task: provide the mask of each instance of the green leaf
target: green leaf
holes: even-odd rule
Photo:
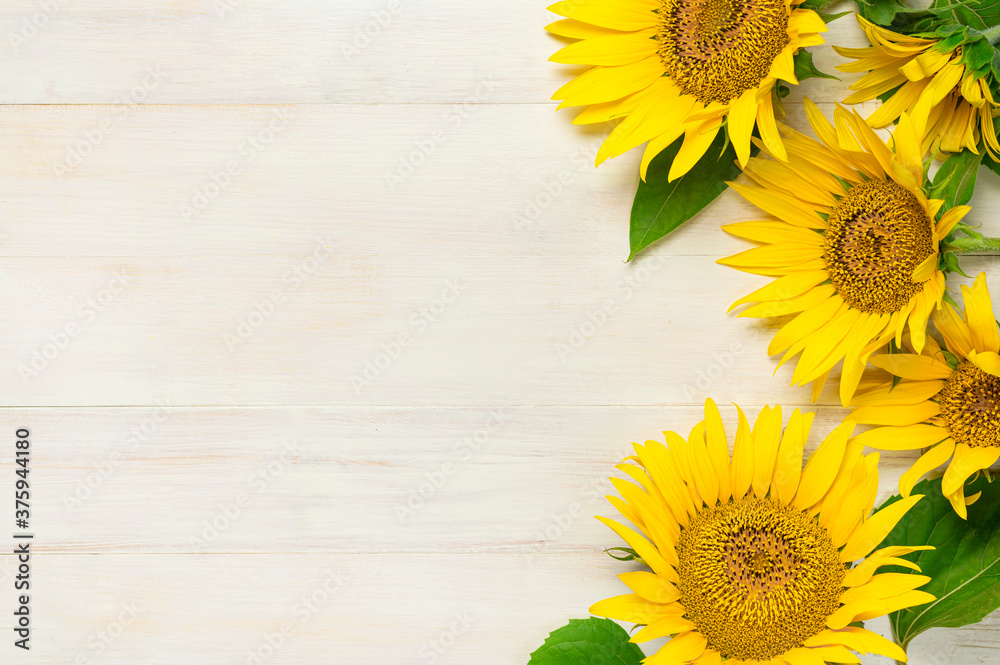
[[[733,180],[741,173],[733,146],[727,142],[727,134],[724,128],[718,134],[701,159],[688,173],[672,182],[667,180],[670,167],[684,139],[679,139],[653,158],[648,168],[646,180],[639,183],[632,207],[630,225],[630,261],[639,252],[676,229],[700,211],[727,189],[726,181]]]
[[[977,502],[968,507],[968,521],[959,517],[941,492],[941,478],[919,482],[912,492],[925,495],[923,499],[904,516],[878,548],[896,545],[933,545],[935,550],[915,552],[904,556],[921,567],[923,573],[896,567],[885,567],[883,571],[928,575],[932,579],[919,589],[936,596],[936,600],[923,605],[894,612],[890,616],[890,622],[897,641],[905,650],[911,639],[933,627],[959,627],[978,622],[1000,606],[1000,483],[989,483],[985,477],[979,479],[966,488],[967,496],[982,491],[982,495]],[[900,500],[898,494],[886,501],[880,509]]]
[[[629,635],[624,629],[612,620],[593,618],[570,620],[567,625],[552,632],[541,647],[532,653],[528,665],[639,665],[645,656],[638,646],[629,642]]]
[[[805,9],[810,9],[819,12],[828,6],[839,1],[837,0],[806,0],[800,4],[800,8]]]
[[[1000,177],[1000,163],[998,163],[989,158],[983,159],[983,164]]]
[[[930,198],[943,199],[945,203],[942,209],[947,210],[955,206],[968,203],[972,196],[975,188],[979,167],[983,159],[983,154],[976,154],[964,149],[962,152],[952,154],[944,161],[934,178],[932,185],[928,194]]]
[[[913,9],[896,0],[856,0],[859,15],[878,25],[910,34],[910,31],[903,29],[900,24],[906,21],[915,21],[922,18],[933,17],[935,13],[925,9]],[[898,15],[902,21],[897,20]]]
[[[817,69],[813,62],[813,56],[811,52],[804,50],[800,50],[793,56],[794,64],[794,72],[796,77],[800,82],[805,79],[812,78],[824,78],[836,80],[840,80],[838,77],[828,74]]]
[[[954,0],[935,0],[931,5],[931,9],[940,11],[939,16],[944,19],[980,30],[984,30],[1000,23],[1000,4],[993,0],[967,0],[961,3]]]
[[[834,13],[826,14],[828,13],[819,13],[820,17],[828,24],[842,17],[854,14],[854,12],[849,10],[849,11]]]

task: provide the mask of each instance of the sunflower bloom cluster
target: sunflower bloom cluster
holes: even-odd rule
[[[900,493],[907,497],[917,481],[942,464],[948,463],[942,482],[942,491],[960,516],[967,517],[967,508],[979,495],[965,497],[964,488],[969,479],[996,462],[1000,453],[1000,336],[984,274],[980,274],[971,288],[963,286],[964,311],[960,312],[948,303],[935,313],[933,319],[945,342],[944,350],[930,337],[921,354],[913,352],[873,356],[871,363],[892,376],[867,382],[852,401],[852,420],[878,426],[856,437],[857,442],[881,450],[926,450],[900,480]]]
[[[947,51],[940,41],[898,34],[857,17],[872,46],[865,48],[834,47],[837,53],[855,61],[838,67],[843,72],[868,72],[850,88],[855,92],[844,101],[849,105],[872,100],[886,93],[896,90],[867,120],[874,127],[885,127],[897,120],[904,112],[908,113],[921,135],[922,152],[937,151],[952,153],[967,149],[978,154],[978,146],[981,136],[987,152],[993,160],[1000,161],[1000,147],[994,127],[994,118],[1000,108],[992,95],[987,77],[977,77],[964,63],[962,46]]]
[[[749,158],[754,126],[775,155],[785,155],[776,123],[772,91],[778,79],[797,85],[793,56],[802,47],[824,43],[820,34],[828,29],[818,13],[797,7],[799,0],[568,0],[549,6],[551,12],[566,17],[546,27],[549,32],[575,41],[551,56],[551,61],[590,68],[554,92],[553,99],[561,100],[559,107],[587,106],[573,121],[582,124],[622,119],[603,144],[596,158],[597,164],[647,142],[640,169],[643,180],[651,159],[683,135],[684,139],[668,173],[670,181],[684,175],[700,160],[724,124],[742,166]]]
[[[918,589],[930,579],[923,575],[876,572],[886,564],[920,569],[899,556],[930,547],[893,546],[872,552],[921,496],[911,495],[871,515],[878,487],[878,453],[863,455],[861,446],[851,439],[854,422],[843,422],[822,441],[803,469],[803,455],[814,414],[794,411],[782,431],[782,409],[764,407],[752,427],[740,409],[732,455],[718,408],[710,399],[705,403],[705,420],[695,425],[687,439],[673,432],[665,432],[666,444],[654,441],[634,445],[635,454],[616,467],[635,482],[612,478],[621,496],[608,498],[635,529],[610,519],[603,519],[651,570],[618,575],[632,592],[598,602],[590,609],[593,614],[643,625],[631,640],[635,643],[673,636],[643,663],[647,665],[720,665],[764,664],[810,665],[823,662],[858,662],[852,651],[877,653],[905,662],[904,650],[884,637],[852,624],[934,600],[933,596]]]
[[[834,127],[810,100],[805,100],[807,115],[819,142],[786,127],[787,162],[754,157],[744,171],[756,185],[729,184],[748,200],[778,219],[735,223],[722,227],[729,233],[763,245],[718,261],[743,271],[777,278],[733,304],[732,308],[753,302],[740,316],[789,318],[770,342],[768,354],[783,354],[781,364],[799,355],[791,383],[800,385],[812,382],[814,402],[832,368],[843,359],[839,397],[846,406],[859,383],[869,356],[893,339],[899,341],[906,331],[918,352],[924,347],[928,319],[945,294],[945,277],[938,267],[940,242],[969,210],[967,206],[953,207],[934,222],[943,201],[929,200],[922,189],[923,169],[917,134],[905,113],[889,147],[859,115],[837,107]]]

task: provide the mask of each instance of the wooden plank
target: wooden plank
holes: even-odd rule
[[[524,662],[550,631],[572,618],[584,617],[590,604],[625,590],[614,575],[631,567],[598,553],[523,555],[507,553],[453,554],[399,554],[121,555],[41,555],[33,559],[38,583],[33,608],[37,628],[30,653],[16,662],[32,664],[78,662],[82,665],[132,665],[137,662],[180,663],[194,660],[205,665],[254,664],[253,654],[266,663],[348,663],[375,660],[382,663],[499,664]],[[998,618],[989,616],[983,623],[962,629],[935,630],[920,636],[911,644],[910,663],[991,663],[998,646]],[[886,658],[865,656],[865,665],[886,665]],[[10,635],[11,617],[5,612],[0,627]],[[0,569],[9,569],[11,555],[1,555]]]
[[[5,216],[0,252],[6,256],[301,256],[319,239],[332,237],[345,252],[386,256],[579,256],[584,265],[621,261],[628,256],[628,222],[640,150],[593,168],[593,159],[608,127],[580,128],[543,105],[489,105],[473,108],[465,119],[451,109],[433,105],[383,106],[312,106],[142,107],[129,110],[104,106],[0,106],[0,140],[6,155],[0,166],[0,208]],[[761,217],[762,213],[733,192],[726,192],[686,226],[645,254],[718,257],[741,250],[746,244],[719,231],[720,224]],[[1000,205],[1000,180],[985,169],[970,218],[988,232],[995,223],[987,212]],[[801,107],[789,106],[795,126],[805,126]]]
[[[175,405],[524,405],[699,404],[708,393],[721,401],[803,401],[805,390],[787,387],[792,369],[780,368],[764,352],[777,324],[726,315],[728,304],[768,281],[715,264],[712,257],[650,257],[643,262],[583,261],[576,256],[508,257],[501,261],[474,256],[396,257],[325,255],[323,245],[296,258],[270,257],[8,259],[0,293],[17,317],[0,342],[11,368],[0,376],[0,390],[9,406],[156,405],[160,399]],[[997,280],[997,263],[981,258],[965,262],[971,275],[983,269]],[[837,402],[829,390],[822,403]]]
[[[32,475],[37,487],[34,514],[38,533],[34,548],[43,553],[139,552],[143,553],[302,552],[507,552],[590,551],[613,544],[617,537],[591,516],[616,514],[603,496],[615,492],[606,478],[619,474],[613,466],[632,452],[630,442],[660,439],[665,429],[686,433],[702,416],[702,407],[511,407],[175,408],[167,404],[156,408],[4,409],[6,426],[30,428],[35,452]],[[918,453],[882,453],[882,499],[894,492],[898,478]],[[820,408],[807,448],[809,452],[844,417],[840,409]],[[721,404],[730,435],[735,434],[735,407]],[[0,492],[13,491],[14,473],[0,478]],[[742,403],[752,419],[759,410],[758,404]],[[787,419],[794,405],[784,405]]]
[[[472,3],[459,0],[291,0],[205,0],[201,2],[150,0],[139,5],[123,0],[7,0],[0,8],[0,26],[6,65],[0,73],[0,103],[58,104],[153,103],[184,104],[301,103],[453,103],[467,100],[497,103],[547,103],[552,93],[581,69],[546,62],[565,42],[544,32],[543,27],[558,17],[545,10],[545,4],[527,0],[498,3]],[[842,99],[844,89],[833,80],[809,80],[805,89],[819,101]],[[864,36],[846,18],[837,25],[836,44],[860,45]],[[841,60],[828,48],[817,57],[817,64],[828,69]],[[494,81],[497,90],[487,93],[482,83]]]

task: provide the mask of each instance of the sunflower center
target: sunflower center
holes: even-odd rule
[[[788,15],[785,0],[662,0],[657,37],[660,46],[659,51],[668,75],[683,92],[706,104],[711,102],[728,103],[747,90],[757,87],[767,75],[775,59],[788,43]]]
[[[768,660],[796,647],[823,630],[827,619],[839,606],[845,567],[828,533],[817,521],[794,509],[767,498],[748,497],[703,510],[681,533],[678,543],[680,603],[686,608],[686,615],[708,641],[708,646],[728,658],[743,660]]]
[[[839,201],[828,218],[828,227],[825,233],[825,256],[831,283],[850,306],[867,313],[892,313],[901,310],[924,286],[912,280],[913,271],[933,252],[931,222],[916,196],[898,183],[875,179],[853,186]]]
[[[987,373],[968,361],[963,361],[945,382],[945,386],[938,395],[938,399],[942,417],[952,438],[958,443],[964,443],[972,447],[991,447],[1000,446],[1000,378]]]

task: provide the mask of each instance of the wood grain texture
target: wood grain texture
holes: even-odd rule
[[[818,410],[811,447],[844,416],[829,390],[814,407],[763,352],[774,328],[724,313],[730,303],[766,281],[718,266],[715,259],[746,247],[718,226],[760,215],[731,191],[636,263],[624,264],[638,156],[632,152],[594,170],[592,160],[608,126],[580,128],[548,98],[573,70],[545,62],[561,42],[540,30],[552,17],[540,3],[406,0],[209,1],[9,0],[0,6],[0,34],[8,54],[0,75],[0,296],[10,312],[0,340],[7,369],[0,376],[4,426],[31,428],[35,447],[35,648],[27,657],[0,642],[0,663],[217,665],[379,662],[389,665],[519,665],[551,630],[622,588],[613,575],[629,568],[601,553],[618,539],[590,516],[610,513],[608,476],[633,442],[691,428],[707,395],[719,401],[732,431],[735,401],[753,412],[765,403]],[[933,631],[912,642],[910,662],[920,665],[993,663],[1000,647],[997,617],[972,628]],[[843,89],[836,82],[809,80],[788,101],[789,123],[804,127],[799,100],[806,94],[830,114]],[[972,218],[996,236],[1000,186],[984,171]],[[13,556],[0,554],[0,633],[11,634]],[[879,497],[888,497],[915,454],[885,453]],[[831,25],[828,42],[857,46],[864,39],[845,18]],[[966,270],[1000,279],[992,257],[967,259]],[[3,452],[0,497],[11,495],[14,477]],[[828,71],[841,59],[824,48],[815,61]]]

